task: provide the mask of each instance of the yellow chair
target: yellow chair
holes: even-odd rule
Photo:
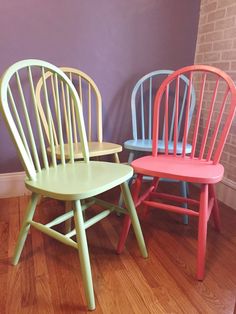
[[[31,226],[61,242],[78,250],[85,293],[89,311],[95,309],[95,303],[91,270],[86,235],[86,229],[115,211],[129,214],[131,219],[142,256],[147,258],[147,253],[142,233],[137,215],[129,189],[126,182],[133,174],[132,168],[127,165],[98,161],[90,161],[86,134],[80,100],[74,86],[68,77],[58,68],[46,62],[39,60],[23,60],[11,66],[2,76],[0,86],[1,110],[11,136],[16,147],[26,174],[25,185],[32,193],[25,215],[17,242],[13,258],[13,264],[17,264],[21,254],[28,232]],[[37,203],[41,195],[63,201],[71,201],[74,209],[45,224],[40,223],[33,220]],[[45,118],[48,125],[48,137],[50,149],[50,154],[47,153],[47,146],[45,142],[45,135],[39,114],[37,103],[34,82],[42,76],[42,89],[43,93]],[[120,185],[126,205],[126,210],[97,198],[96,196],[119,185]],[[72,131],[75,122],[80,139],[83,160],[75,161],[76,157],[74,149]],[[75,229],[64,235],[52,228],[72,217],[74,217]],[[94,203],[106,208],[88,220],[84,220],[83,211]],[[56,132],[60,149],[60,161],[58,162],[54,132]],[[52,78],[53,85],[45,79],[48,70]],[[66,153],[64,147],[64,142],[68,140],[68,152]],[[70,238],[76,235],[77,242]],[[68,127],[68,135],[64,130]],[[85,204],[80,202],[86,198]],[[63,122],[67,119],[67,126]],[[63,109],[64,103],[67,110]],[[53,88],[55,93],[53,97]]]
[[[90,157],[97,157],[112,154],[115,162],[119,162],[118,153],[122,151],[122,146],[120,145],[103,141],[102,105],[102,98],[99,90],[94,81],[85,73],[77,69],[68,67],[61,67],[60,69],[68,76],[75,86],[81,101],[83,113],[87,120],[86,127],[88,142],[89,153]],[[49,126],[43,109],[42,98],[43,79],[41,77],[36,87],[36,97],[40,115],[46,134],[48,141],[50,141],[49,130]],[[76,119],[74,110],[72,113],[72,134],[74,149],[75,159],[79,159],[83,158],[82,151],[82,147],[78,137],[78,132],[76,126]],[[58,137],[55,131],[55,127],[52,119],[52,126],[55,145],[56,157],[60,160],[60,147]],[[49,71],[45,76],[46,80],[51,81],[52,87],[52,96],[54,99],[54,104],[56,104],[55,98],[56,96],[52,75]],[[68,159],[69,155],[69,149],[68,140],[64,145],[65,158]],[[65,95],[62,95],[63,109],[66,113],[66,106]],[[67,139],[69,135],[68,125],[69,123],[65,119]],[[50,146],[48,150],[50,153]]]

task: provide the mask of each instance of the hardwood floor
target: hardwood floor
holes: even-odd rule
[[[96,300],[96,309],[94,313],[143,313],[220,313],[229,314],[234,313],[236,290],[236,212],[224,205],[220,204],[223,229],[221,235],[216,232],[210,223],[209,227],[207,249],[206,277],[203,282],[196,281],[195,276],[197,220],[192,218],[187,226],[183,225],[181,217],[158,210],[150,210],[147,216],[141,223],[149,254],[149,259],[141,258],[132,230],[129,234],[125,250],[121,255],[117,255],[115,251],[121,226],[122,218],[113,214],[87,231]],[[0,313],[86,313],[85,299],[83,290],[78,256],[76,251],[44,235],[32,228],[29,235],[18,266],[12,266],[10,262],[23,213],[29,197],[20,197],[0,200],[0,305]],[[35,219],[42,221],[47,221],[55,216],[55,213],[63,212],[63,203],[44,198],[36,211]],[[105,195],[105,197],[117,199],[119,193],[115,190],[112,195]],[[161,189],[170,188],[171,183],[165,183]],[[193,194],[197,196],[197,189],[192,186]]]

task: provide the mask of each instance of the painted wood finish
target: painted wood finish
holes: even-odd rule
[[[45,234],[77,250],[79,255],[82,278],[88,310],[95,310],[95,302],[90,262],[86,233],[87,229],[107,216],[114,211],[125,213],[129,212],[136,234],[142,257],[148,257],[140,225],[129,189],[126,181],[133,176],[133,171],[130,166],[117,163],[90,161],[87,138],[80,99],[72,82],[63,71],[51,64],[40,60],[23,60],[14,64],[3,74],[0,85],[1,111],[27,175],[25,181],[26,187],[33,192],[25,211],[12,260],[14,266],[18,263],[28,234],[31,226]],[[50,222],[44,223],[33,220],[37,204],[41,196],[45,196],[66,202],[70,201],[70,211],[55,218]],[[37,105],[34,82],[37,77],[42,77],[42,87],[44,99],[44,114],[48,127],[48,138],[50,150],[48,155],[45,136]],[[126,204],[125,210],[112,204],[98,202],[95,196],[119,185]],[[83,160],[77,162],[74,150],[72,130],[76,126],[80,140]],[[75,229],[66,234],[60,232],[53,227],[65,222],[72,217],[74,218]],[[96,203],[104,210],[86,221],[83,211]],[[60,160],[57,159],[54,134],[57,134],[58,142],[60,146]],[[50,85],[46,78],[49,70],[54,84]],[[69,154],[67,157],[63,146],[67,139]],[[36,130],[32,126],[32,121],[36,121]],[[76,242],[71,238],[76,234]],[[53,98],[55,107],[51,102]]]
[[[158,90],[155,98],[154,109],[153,140],[152,155],[139,158],[135,160],[131,163],[137,176],[136,182],[133,186],[134,195],[138,195],[136,206],[140,202],[147,207],[152,207],[177,213],[197,216],[199,220],[196,276],[198,280],[204,280],[205,264],[207,229],[207,224],[211,215],[213,216],[216,230],[220,231],[219,209],[215,192],[215,184],[223,179],[224,167],[219,162],[220,158],[236,109],[236,89],[233,81],[227,74],[220,70],[213,67],[202,65],[195,65],[180,69],[169,75],[164,81]],[[179,101],[177,97],[175,104],[176,109],[174,119],[174,151],[169,153],[168,146],[168,127],[165,128],[165,141],[164,154],[159,153],[158,142],[159,134],[163,120],[160,110],[164,110],[164,120],[167,126],[169,122],[169,103],[171,86],[175,89],[175,95],[179,95],[180,85],[180,77],[183,75],[187,76],[189,80],[183,130],[183,145],[181,155],[177,153],[178,138],[179,134],[178,122]],[[187,182],[191,182],[200,184],[201,190],[197,211],[189,207],[192,201],[189,197],[181,197],[177,200],[176,196],[167,195],[163,195],[156,193],[154,187],[142,196],[142,186],[139,181],[146,175],[151,176],[155,179],[162,178],[181,180]],[[201,87],[197,96],[196,106],[192,123],[189,130],[189,113],[191,105],[191,96],[192,88],[197,85]],[[129,218],[125,217],[123,229],[118,247],[118,252],[122,251],[128,231],[130,225]],[[176,201],[187,204],[189,208],[182,208],[176,205],[163,203],[160,199]],[[188,141],[192,146],[191,154],[187,156],[186,145]],[[203,110],[206,114],[207,119],[203,119],[202,114]],[[210,101],[206,101],[206,94],[211,96]],[[201,127],[203,136],[198,133]],[[156,180],[150,186],[156,186]],[[216,103],[219,110],[215,110]]]
[[[139,139],[146,140],[152,140],[153,119],[153,108],[155,95],[159,87],[164,80],[166,78],[174,72],[171,70],[159,70],[148,73],[138,80],[133,89],[131,97],[132,128],[133,138],[135,141]],[[180,131],[183,119],[183,114],[185,109],[186,103],[187,90],[189,85],[189,79],[183,75],[179,78],[181,79],[183,86],[181,92],[176,95],[173,90],[171,101],[170,108],[172,107],[170,114],[170,123],[169,120],[167,125],[163,124],[160,136],[160,141],[158,144],[159,151],[163,151],[164,147],[161,144],[165,137],[165,128],[167,127],[169,131],[168,139],[169,143],[173,142],[173,131],[175,112],[175,102],[179,100],[181,96],[180,109],[178,113],[178,130],[179,132],[178,141],[182,142],[182,139],[180,135]],[[196,98],[195,91],[193,88],[191,91],[191,102],[189,116],[189,124],[191,123],[192,115],[195,106]]]
[[[124,142],[124,147],[130,151],[128,161],[129,164],[143,153],[152,151],[153,112],[155,95],[163,80],[174,72],[171,70],[157,70],[149,73],[140,78],[133,88],[131,99],[132,129],[133,138]],[[180,79],[183,87],[176,90],[172,89],[169,110],[169,116],[165,118],[164,110],[162,110],[162,116],[163,122],[159,128],[160,132],[158,142],[158,151],[161,153],[165,152],[165,139],[168,139],[168,149],[169,153],[173,153],[182,154],[183,149],[182,134],[183,124],[186,106],[187,106],[187,92],[189,84],[188,78],[181,74]],[[190,125],[196,101],[195,89],[192,87],[190,96],[191,100],[190,109],[188,113],[189,117],[188,124],[188,129]],[[187,196],[187,183],[180,183],[183,198]],[[178,128],[177,146],[174,145],[175,132],[173,132],[174,126]],[[191,153],[192,147],[189,143],[185,143],[185,147],[186,153]],[[188,216],[184,215],[182,220],[186,225],[188,222]],[[182,206],[186,207],[188,206],[184,202]],[[175,117],[178,117],[178,123],[177,121]]]
[[[85,125],[88,141],[89,153],[90,157],[95,157],[107,155],[116,154],[122,151],[122,146],[114,143],[103,142],[102,104],[102,99],[101,94],[97,86],[90,76],[83,72],[77,69],[68,67],[61,67],[60,69],[68,76],[77,90],[80,100],[85,121]],[[40,78],[36,87],[36,98],[40,116],[48,142],[50,140],[49,125],[45,116],[44,103],[45,101],[43,95],[43,78]],[[83,158],[78,129],[76,125],[76,113],[72,103],[71,110],[71,134],[74,148],[75,158],[79,159]],[[67,139],[64,143],[64,148],[65,158],[69,159],[69,131],[69,122],[67,118],[66,94],[63,91],[62,98],[62,112],[64,112],[64,119],[66,135]],[[55,84],[52,73],[49,72],[45,74],[45,78],[48,84],[51,84],[52,92],[52,98],[51,102],[56,106],[57,105]],[[61,148],[56,130],[56,125],[54,124],[52,118],[52,128],[57,158],[60,158],[61,152]],[[48,150],[50,153],[51,149],[49,146]]]
[[[154,101],[155,95],[159,87],[166,77],[174,72],[170,70],[159,70],[148,73],[138,80],[133,89],[131,97],[132,130],[133,138],[124,142],[124,146],[125,148],[135,152],[152,152],[152,146],[153,116]],[[182,88],[175,91],[172,88],[169,109],[169,116],[163,122],[160,127],[160,131],[158,143],[158,149],[161,153],[165,151],[165,139],[168,139],[168,149],[170,153],[174,151],[174,125],[178,128],[177,147],[177,154],[182,153],[182,122],[184,119],[184,114],[187,103],[187,92],[189,84],[188,78],[183,75],[179,77],[182,84]],[[190,97],[191,95],[188,129],[190,125],[196,101],[195,89],[192,87]],[[186,151],[190,154],[192,146],[186,142]],[[175,116],[178,116],[178,122],[176,126]],[[161,114],[163,119],[164,119],[165,115],[163,110]],[[178,108],[178,112],[174,111]]]

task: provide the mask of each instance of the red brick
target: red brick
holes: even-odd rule
[[[222,0],[218,1],[218,8],[221,8],[230,6],[234,4],[235,4],[235,0]]]
[[[235,81],[236,81],[236,71],[234,71],[230,70],[232,71],[227,71],[228,75]],[[235,131],[236,133],[236,129],[235,127]]]
[[[204,43],[206,44],[198,45],[197,50],[198,53],[210,52],[212,49],[212,43]]]
[[[230,141],[229,139],[230,144],[236,146],[236,134],[231,134],[230,137]]]
[[[211,65],[220,69],[224,71],[229,71],[230,69],[230,62],[224,62],[220,61],[218,62],[211,62]]]
[[[226,143],[224,148],[226,153],[227,152],[230,154],[235,155],[236,151],[236,146],[233,145],[229,143]]]
[[[224,39],[224,33],[221,29],[221,31],[218,31],[206,34],[205,37],[206,35],[205,39],[205,42],[209,42],[213,41],[220,40]]]
[[[217,5],[216,1],[212,1],[214,2],[203,4],[201,7],[201,13],[204,12],[202,13],[206,13],[216,10],[217,6]]]
[[[226,16],[235,16],[236,14],[236,5],[233,6],[229,7],[228,7],[226,11]],[[234,3],[235,5],[235,0]]]
[[[199,32],[201,33],[205,33],[214,31],[215,27],[215,23],[210,23],[203,25],[199,25]]]
[[[232,71],[236,71],[236,61],[232,61],[230,67],[230,68]]]
[[[197,45],[203,43],[205,43],[206,39],[206,35],[204,34],[198,33],[197,44]]]
[[[236,173],[235,175],[236,171],[236,167],[230,165],[230,167],[229,171],[230,171],[227,177],[229,179],[233,181],[234,182],[236,182]]]
[[[207,23],[208,14],[207,16],[207,14],[203,14],[201,11],[201,14],[199,18],[199,25],[203,25]]]
[[[224,33],[221,29],[221,31],[216,31],[211,33],[205,34],[205,42],[212,42],[210,41],[220,40],[224,39]]]
[[[232,27],[234,28],[231,28],[227,30],[224,31],[224,39],[233,38],[231,39],[236,38],[236,27]]]
[[[231,60],[229,61],[234,60],[236,60],[236,50],[231,50],[229,51],[223,51],[221,57],[221,59],[225,61],[226,60]]]
[[[201,3],[201,7],[202,7],[208,4],[216,1],[217,0],[202,0]]]
[[[209,53],[205,53],[203,58],[205,59],[202,59],[206,62],[219,61],[220,57],[220,52],[211,52]]]
[[[208,14],[208,22],[216,21],[216,20],[224,18],[226,13],[226,9],[219,9],[221,10],[214,11]]]
[[[195,59],[194,63],[197,64],[202,64],[203,62],[203,54],[197,54],[199,55],[195,55]]]
[[[233,43],[232,40],[223,40],[221,41],[213,42],[213,51],[218,50],[226,50],[232,48]],[[236,47],[236,42],[235,45]]]
[[[221,162],[224,162],[222,163],[227,164],[229,160],[229,156],[231,156],[226,152],[224,150],[221,156]]]
[[[234,155],[229,155],[229,164],[231,164],[236,165],[236,155],[232,156]]]
[[[235,134],[236,134],[236,123],[232,123],[231,130],[230,128],[230,133]],[[236,144],[234,147],[234,154],[236,150]]]
[[[232,27],[234,27],[236,23],[235,22],[235,18],[234,16],[226,19],[220,20],[215,22],[215,30],[220,29],[224,29]]]

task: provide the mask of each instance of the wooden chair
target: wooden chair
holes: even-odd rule
[[[107,216],[114,211],[119,211],[130,215],[134,228],[140,250],[143,257],[147,257],[146,249],[136,212],[126,181],[133,175],[133,169],[127,165],[98,161],[90,161],[87,141],[80,100],[74,86],[67,76],[58,68],[46,62],[38,60],[23,60],[11,66],[2,76],[0,86],[1,108],[2,113],[27,175],[25,181],[26,186],[32,193],[23,221],[12,261],[14,265],[18,263],[28,232],[31,226],[61,242],[78,250],[86,298],[89,310],[95,309],[95,304],[92,277],[86,235],[86,229]],[[59,200],[73,202],[73,210],[60,216],[45,224],[34,221],[33,218],[38,199],[41,195]],[[50,157],[47,153],[44,132],[41,122],[36,98],[34,82],[42,75],[45,117],[48,125],[49,133]],[[95,196],[120,185],[127,209],[123,209],[99,199]],[[80,137],[83,161],[75,161],[75,156],[72,133],[73,122],[76,126]],[[66,234],[62,234],[52,228],[72,217],[74,218],[75,229]],[[85,221],[83,217],[83,211],[94,204],[105,207],[105,210]],[[58,137],[60,148],[60,162],[58,162],[53,133],[53,125]],[[46,71],[51,73],[55,90],[55,98],[51,97],[53,88],[46,80]],[[65,140],[68,141],[69,155],[66,155],[64,147]],[[66,134],[64,120],[68,120],[68,138]],[[65,96],[66,112],[63,108]],[[71,239],[75,234],[77,241]],[[87,203],[80,204],[85,198]],[[75,111],[75,119],[72,117]]]
[[[158,88],[166,77],[174,72],[170,70],[158,70],[149,73],[140,78],[133,88],[131,99],[132,129],[133,140],[132,138],[124,142],[124,148],[130,151],[128,159],[128,165],[136,158],[148,152],[152,152],[152,128],[154,95],[156,94]],[[185,76],[181,76],[182,85],[181,96],[178,124],[178,135],[177,154],[182,154],[182,132],[180,132],[183,127],[183,115],[186,104],[187,89],[189,84],[189,80]],[[175,105],[174,107],[175,98],[174,91],[172,91],[171,100],[172,104],[170,107],[171,112],[170,117],[170,123],[168,123],[168,135],[169,133],[168,147],[169,153],[173,153],[173,131],[175,111],[174,112]],[[158,152],[164,153],[165,123],[163,123],[159,134],[158,147]],[[188,127],[190,126],[193,112],[195,106],[196,98],[194,89],[192,87],[191,94],[191,101],[189,113],[189,122]],[[187,183],[183,181],[180,181],[180,192],[183,197],[187,197]],[[186,153],[190,153],[192,148],[190,144],[186,143]],[[188,222],[188,216],[184,215],[183,220],[186,225]],[[181,206],[188,207],[185,203]],[[118,204],[122,204],[121,200]]]
[[[236,90],[232,79],[222,71],[210,66],[196,65],[183,68],[175,72],[165,79],[158,91],[155,98],[154,111],[153,145],[152,154],[135,160],[131,163],[137,175],[136,181],[133,187],[133,196],[136,207],[141,203],[147,207],[158,208],[199,218],[198,225],[197,274],[197,280],[203,280],[204,276],[206,247],[207,227],[208,220],[212,214],[216,229],[220,230],[219,210],[215,193],[215,184],[221,180],[225,169],[219,162],[223,148],[236,110]],[[162,193],[154,192],[157,187],[159,178],[167,178],[200,184],[200,201]],[[171,87],[175,89],[176,99],[173,132],[173,153],[169,153],[169,133],[165,132],[164,145],[164,154],[160,154],[158,150],[158,138],[163,123],[160,113],[163,109],[165,122],[168,126],[170,119],[169,101]],[[179,131],[178,127],[179,97],[179,92],[181,88],[181,78],[182,74],[189,77],[189,84],[187,94],[187,105],[184,114],[184,122],[182,155],[178,154],[178,141]],[[191,107],[191,91],[193,87],[198,92],[196,105],[192,124],[189,131],[189,111]],[[125,219],[117,251],[122,251],[128,233],[130,221],[128,215]],[[145,174],[154,178],[150,187],[141,194],[142,179]],[[185,202],[189,205],[196,205],[199,211],[161,202],[158,199],[180,203]],[[191,142],[192,147],[191,154],[187,155],[186,142]]]
[[[79,95],[81,101],[83,113],[87,121],[86,128],[88,141],[89,153],[90,157],[96,157],[108,155],[113,155],[114,161],[119,162],[118,153],[122,151],[122,146],[114,143],[104,142],[103,139],[102,106],[102,98],[99,89],[93,80],[85,73],[77,69],[69,67],[61,67],[60,69],[68,76],[73,83]],[[49,131],[49,127],[43,108],[42,102],[44,101],[42,97],[43,80],[41,77],[36,87],[36,98],[39,109],[39,111],[47,138],[48,142],[50,141]],[[75,159],[79,159],[83,158],[82,151],[82,147],[79,138],[76,126],[76,120],[75,113],[73,110],[72,115],[72,134],[74,149]],[[55,131],[55,127],[52,120],[53,135],[55,143],[56,156],[59,160],[60,158],[61,151],[59,143],[58,136]],[[64,144],[65,159],[69,159],[69,148],[68,141],[69,134],[68,125],[68,121],[65,121],[66,127],[67,140]],[[52,95],[54,99],[54,105],[56,95],[53,81],[53,77],[49,71],[45,76],[47,81],[51,80],[52,88]],[[66,111],[66,107],[65,94],[62,98],[63,106],[63,111]],[[48,151],[50,152],[50,147],[48,147]]]

